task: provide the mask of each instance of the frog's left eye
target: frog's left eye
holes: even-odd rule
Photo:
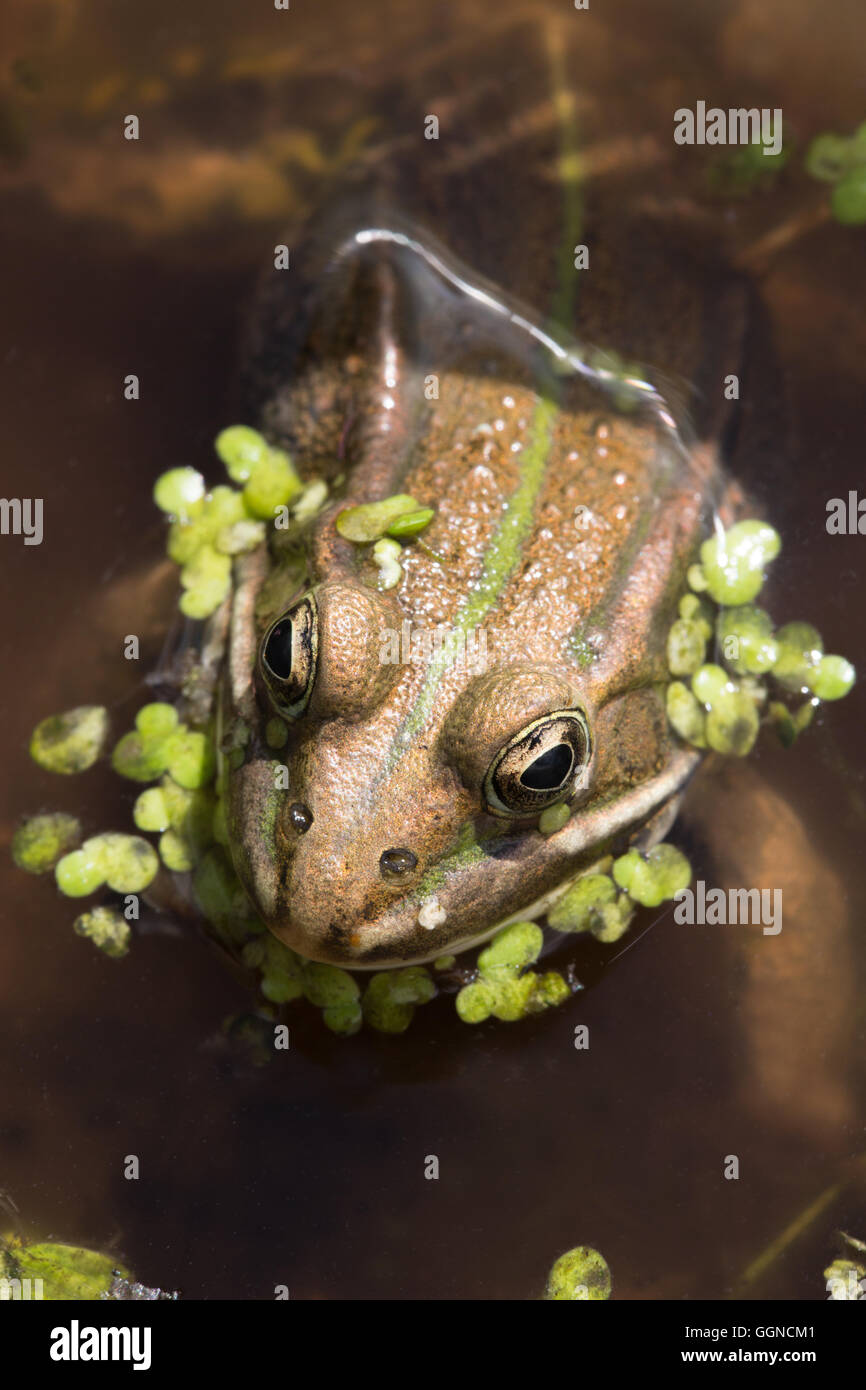
[[[313,596],[309,593],[278,619],[266,633],[260,649],[259,668],[273,704],[280,713],[295,719],[303,713],[310,699],[315,679],[318,648],[318,631],[316,607]]]
[[[522,730],[497,754],[485,778],[483,790],[488,809],[497,815],[531,815],[572,794],[589,764],[591,753],[591,742],[588,724],[583,711],[575,709],[555,712],[534,721]]]

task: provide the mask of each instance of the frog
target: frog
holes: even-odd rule
[[[585,348],[454,258],[445,246],[393,212],[316,242],[317,281],[307,309],[310,349],[260,405],[260,425],[274,444],[288,446],[331,491],[322,508],[281,543],[280,531],[238,562],[219,700],[222,748],[244,754],[222,759],[229,837],[234,868],[263,921],[284,944],[306,959],[359,971],[422,964],[478,946],[510,923],[540,918],[587,868],[611,852],[661,841],[702,755],[679,738],[666,717],[666,640],[698,548],[721,516],[735,516],[737,503],[714,444],[689,439],[649,374],[601,350]],[[398,581],[384,588],[369,546],[340,534],[341,517],[401,496],[433,519],[401,552]],[[408,643],[419,659],[391,659],[395,634],[445,634],[438,643]],[[267,354],[267,334],[260,325],[253,336]],[[556,829],[541,821],[555,807]]]

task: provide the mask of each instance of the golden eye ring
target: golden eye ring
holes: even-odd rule
[[[279,714],[290,719],[296,719],[303,714],[309,702],[315,681],[318,653],[318,627],[316,603],[312,593],[308,593],[272,624],[264,636],[259,651],[259,671],[273,705]]]
[[[592,755],[592,743],[586,715],[582,709],[556,710],[537,719],[519,731],[497,754],[484,778],[483,793],[487,809],[496,816],[531,816],[572,795],[586,772]]]

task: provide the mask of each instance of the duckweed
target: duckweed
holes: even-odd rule
[[[408,539],[417,535],[429,525],[435,514],[433,508],[418,508],[418,509],[404,513],[396,518],[387,529],[387,535],[395,539]]]
[[[332,965],[315,962],[307,962],[303,965],[302,978],[304,995],[314,1006],[322,1008],[345,1003],[358,998],[360,994],[359,984],[347,971]]]
[[[260,988],[265,998],[276,1004],[285,1003],[302,996],[304,992],[303,967],[299,957],[269,932],[265,931],[245,946],[242,952],[242,960],[248,967],[261,970]]]
[[[159,854],[164,864],[170,871],[179,873],[188,872],[193,866],[193,856],[188,842],[172,829],[168,829],[160,836],[159,845]]]
[[[414,1015],[416,1006],[429,1002],[437,994],[437,988],[424,966],[410,966],[396,971],[378,972],[372,976],[364,992],[361,1004],[364,1019],[377,1031],[392,1034],[402,1033],[407,1029]]]
[[[462,1021],[469,1024],[481,1023],[491,1016],[496,1000],[497,994],[493,985],[482,979],[468,984],[461,989],[456,998],[456,1010]]]
[[[292,516],[297,523],[303,524],[317,515],[324,505],[328,496],[328,484],[323,480],[317,479],[305,486],[300,496],[292,507]]]
[[[866,124],[861,124],[851,136],[847,137],[834,133],[823,133],[812,141],[806,154],[805,165],[807,172],[816,179],[831,183],[830,210],[835,219],[843,225],[856,225],[866,222]]]
[[[617,941],[626,932],[633,916],[634,906],[628,894],[621,892],[607,873],[587,873],[579,878],[555,904],[548,914],[548,924],[557,931],[575,933],[590,932],[598,940],[607,944]]]
[[[862,1301],[866,1292],[866,1264],[848,1257],[841,1257],[834,1260],[823,1272],[826,1287],[829,1291],[828,1296],[831,1301]]]
[[[214,845],[206,851],[196,864],[193,874],[193,888],[200,910],[224,945],[230,950],[243,946],[252,936],[265,929],[253,914],[246,896],[235,874],[229,858],[221,847]]]
[[[177,729],[179,721],[178,713],[173,705],[163,702],[153,702],[142,707],[136,715],[135,726],[144,739],[155,742],[167,737]]]
[[[647,907],[656,907],[687,887],[691,880],[691,867],[685,856],[673,846],[668,844],[660,844],[644,854],[634,848],[614,861],[612,872],[614,881],[636,902]]]
[[[520,1020],[530,1012],[538,993],[538,978],[532,971],[520,976],[506,973],[495,981],[491,1009],[491,1014],[502,1022],[512,1022]]]
[[[543,944],[543,932],[536,922],[524,921],[511,924],[500,929],[478,956],[477,965],[480,972],[487,978],[494,978],[497,971],[502,970],[514,972],[534,962],[540,954]]]
[[[558,1006],[571,997],[572,989],[561,974],[557,971],[550,971],[540,975],[536,975],[536,989],[533,1003],[539,1010]]]
[[[121,894],[138,893],[150,885],[158,870],[158,858],[152,846],[141,837],[114,832],[103,834],[86,841],[82,848],[96,856],[102,867],[106,883],[109,888]]]
[[[612,1279],[609,1267],[600,1253],[591,1247],[581,1246],[567,1251],[556,1260],[548,1277],[545,1299],[553,1301],[603,1301],[609,1299],[612,1287]]]
[[[702,736],[709,747],[719,752],[734,756],[745,756],[752,748],[760,726],[760,717],[752,689],[744,682],[740,683],[717,665],[707,664],[696,672],[691,683],[694,695],[707,711],[702,730]]]
[[[180,518],[175,520],[170,528],[167,543],[167,551],[171,559],[180,566],[185,566],[193,561],[199,553],[213,549],[219,536],[229,528],[244,520],[250,519],[241,494],[232,488],[222,485],[214,487],[205,497],[200,511],[192,518]]]
[[[193,469],[173,469],[159,477],[153,492],[158,505],[172,518],[167,544],[168,555],[182,568],[181,581],[184,591],[178,603],[185,615],[198,621],[208,618],[225,601],[231,587],[231,558],[248,552],[265,541],[265,522],[273,522],[278,512],[303,494],[304,487],[287,452],[271,446],[259,432],[241,424],[224,429],[215,440],[215,449],[235,487],[219,485],[207,493],[202,475]]]
[[[833,188],[830,201],[832,214],[837,221],[844,225],[858,225],[866,222],[866,166],[862,165],[845,174]]]
[[[812,721],[815,706],[811,701],[807,701],[797,709],[793,711],[782,702],[774,701],[769,704],[768,714],[784,747],[790,747],[799,735]]]
[[[186,521],[198,515],[202,509],[205,493],[205,482],[201,473],[190,467],[176,467],[162,474],[156,481],[153,491],[154,501],[159,508],[172,517]]]
[[[246,553],[254,549],[265,540],[265,522],[250,520],[239,520],[221,529],[215,540],[215,550],[225,556],[234,556]]]
[[[433,963],[433,969],[440,972],[447,971],[453,969],[456,963],[456,956],[452,955],[444,955],[437,958]]]
[[[201,620],[209,616],[222,604],[229,594],[231,586],[231,560],[229,556],[218,551],[209,545],[204,545],[196,551],[192,558],[181,570],[181,583],[186,592],[180,598],[179,607],[186,616],[196,620]]]
[[[265,727],[265,740],[270,748],[278,749],[286,744],[288,737],[288,728],[284,720],[274,717],[268,721]]]
[[[396,541],[389,539],[378,540],[373,546],[372,553],[373,560],[379,569],[378,587],[384,591],[394,588],[400,583],[403,573],[400,558],[402,551],[400,544]]]
[[[360,1000],[348,1000],[343,1002],[325,1007],[322,1012],[322,1018],[325,1025],[331,1031],[338,1035],[351,1036],[361,1030],[364,1016]],[[389,1028],[387,1031],[400,1031]]]
[[[773,677],[788,690],[805,693],[816,672],[823,653],[823,643],[819,632],[812,625],[802,622],[791,622],[779,629],[777,634],[778,652],[772,670]]]
[[[170,823],[169,814],[162,788],[154,787],[142,792],[136,801],[133,810],[133,820],[137,827],[143,831],[159,833],[167,829]]]
[[[50,813],[33,817],[20,824],[13,837],[11,851],[13,860],[20,869],[33,874],[43,874],[54,868],[59,859],[81,841],[81,826],[76,817],[62,813]]]
[[[692,681],[692,688],[695,696],[708,710],[715,703],[736,692],[735,682],[723,668],[713,663],[704,664],[696,673]]]
[[[131,780],[147,782],[156,780],[166,768],[167,763],[163,753],[163,744],[155,745],[147,741],[137,732],[130,732],[119,740],[112,753],[112,766],[117,773]]]
[[[866,124],[862,124],[849,138],[835,133],[824,133],[814,138],[808,148],[805,158],[805,168],[810,175],[818,180],[835,183],[857,166],[866,164]]]
[[[251,517],[271,522],[279,508],[287,505],[303,491],[303,485],[288,454],[281,450],[271,449],[261,463],[252,472],[243,489],[243,502]]]
[[[65,775],[81,772],[92,766],[101,755],[108,735],[109,723],[107,710],[100,706],[81,706],[60,714],[50,716],[39,723],[31,736],[29,751],[35,762],[48,771]]]
[[[855,681],[856,675],[853,665],[843,657],[836,655],[822,655],[819,660],[817,669],[812,675],[809,685],[814,696],[821,700],[830,701],[842,698],[849,693]]]
[[[86,897],[104,884],[104,873],[100,862],[93,853],[82,848],[71,852],[60,859],[55,868],[57,886],[66,897]]]
[[[691,676],[691,691],[681,679],[670,682],[666,692],[667,717],[676,734],[697,748],[709,748],[729,756],[746,756],[751,750],[759,733],[763,707],[784,746],[789,746],[811,721],[816,701],[844,698],[857,678],[853,666],[844,657],[824,654],[821,636],[811,624],[790,622],[774,632],[771,616],[751,602],[739,602],[746,592],[759,590],[765,564],[778,550],[778,536],[762,522],[742,522],[702,545],[703,565],[688,570],[692,591],[679,599],[679,615],[668,635],[668,665],[672,676]],[[791,712],[779,699],[767,702],[768,682],[775,681],[785,690],[815,697]],[[725,665],[696,660],[702,650],[701,639],[711,636],[714,627],[717,649]],[[714,617],[704,590],[720,605]]]
[[[779,553],[781,542],[777,532],[765,522],[753,519],[739,522],[724,532],[715,534],[703,543],[700,553],[702,571],[708,594],[717,602],[724,605],[739,605],[749,603],[759,593],[764,581],[765,568]]]
[[[710,601],[697,593],[691,592],[682,596],[679,602],[678,609],[680,618],[697,624],[703,636],[707,641],[713,635],[715,624],[715,611]]]
[[[55,868],[56,881],[62,893],[72,897],[85,896],[105,884],[114,891],[125,894],[142,892],[151,883],[159,867],[158,858],[151,844],[137,836],[109,832],[86,840],[82,846],[61,858]]]
[[[42,1280],[42,1297],[49,1301],[93,1301],[107,1297],[116,1273],[131,1278],[131,1272],[119,1264],[116,1258],[71,1245],[48,1243],[25,1244],[16,1237],[0,1242],[0,1275],[9,1279]]]
[[[741,674],[763,675],[774,667],[779,655],[779,643],[774,636],[772,620],[765,611],[753,605],[742,605],[721,610],[717,620],[716,635],[723,652],[726,663],[731,669]]]
[[[136,717],[136,727],[117,742],[112,753],[112,766],[120,775],[132,780],[145,782],[157,780],[168,767],[168,742],[175,734],[178,722],[177,716],[172,707],[159,703],[142,707]]]
[[[689,687],[680,681],[674,681],[667,687],[666,698],[666,710],[668,719],[675,731],[684,739],[699,748],[706,747],[705,725],[706,721],[705,711]]]
[[[422,510],[414,498],[405,494],[397,494],[378,502],[363,504],[342,510],[335,519],[336,529],[343,538],[356,543],[370,543],[383,537],[399,518],[409,515],[416,515]]]
[[[707,591],[708,585],[706,576],[704,570],[700,564],[695,563],[688,568],[687,575],[687,581],[690,587],[696,594],[700,595]]]
[[[539,817],[538,828],[540,833],[547,836],[556,833],[568,823],[571,813],[567,803],[561,802],[544,809]]]
[[[193,851],[205,850],[215,837],[212,830],[215,807],[214,796],[209,789],[199,788],[190,790],[179,785],[167,774],[162,780],[160,788],[171,828],[176,831],[187,841]]]
[[[204,732],[182,729],[170,737],[165,746],[168,772],[177,784],[184,789],[196,789],[205,786],[212,780],[215,769],[215,753],[212,741]]]
[[[128,953],[131,937],[131,929],[129,924],[117,909],[106,906],[98,906],[74,919],[73,928],[77,934],[90,940],[98,949],[111,958],[120,959]]]
[[[760,718],[756,705],[749,695],[743,692],[737,692],[729,699],[711,709],[707,716],[705,730],[707,745],[712,749],[726,755],[744,757],[752,750],[759,731]]]
[[[265,462],[269,453],[269,446],[261,434],[250,427],[242,425],[235,425],[223,429],[216,438],[214,447],[218,456],[223,463],[230,478],[236,483],[245,484],[256,469]]]
[[[675,675],[693,674],[705,660],[707,638],[701,622],[680,617],[670,628],[667,644],[667,657],[669,670]]]
[[[500,929],[480,954],[477,963],[479,978],[464,986],[459,992],[455,1002],[458,1015],[465,1023],[479,1023],[492,1016],[502,1021],[511,1022],[561,1003],[572,994],[570,987],[557,971],[540,975],[526,968],[536,961],[543,945],[543,933],[535,922],[523,921],[510,924]]]

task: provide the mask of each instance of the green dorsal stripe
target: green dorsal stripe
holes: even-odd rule
[[[402,752],[424,725],[430,714],[440,681],[468,634],[477,627],[496,602],[520,558],[523,543],[532,526],[535,504],[545,476],[557,408],[553,400],[544,395],[536,405],[530,427],[528,445],[522,453],[520,482],[507,503],[503,517],[485,552],[481,575],[457,611],[453,625],[428,667],[424,683],[414,705],[394,739],[387,762],[387,771],[391,770]]]

